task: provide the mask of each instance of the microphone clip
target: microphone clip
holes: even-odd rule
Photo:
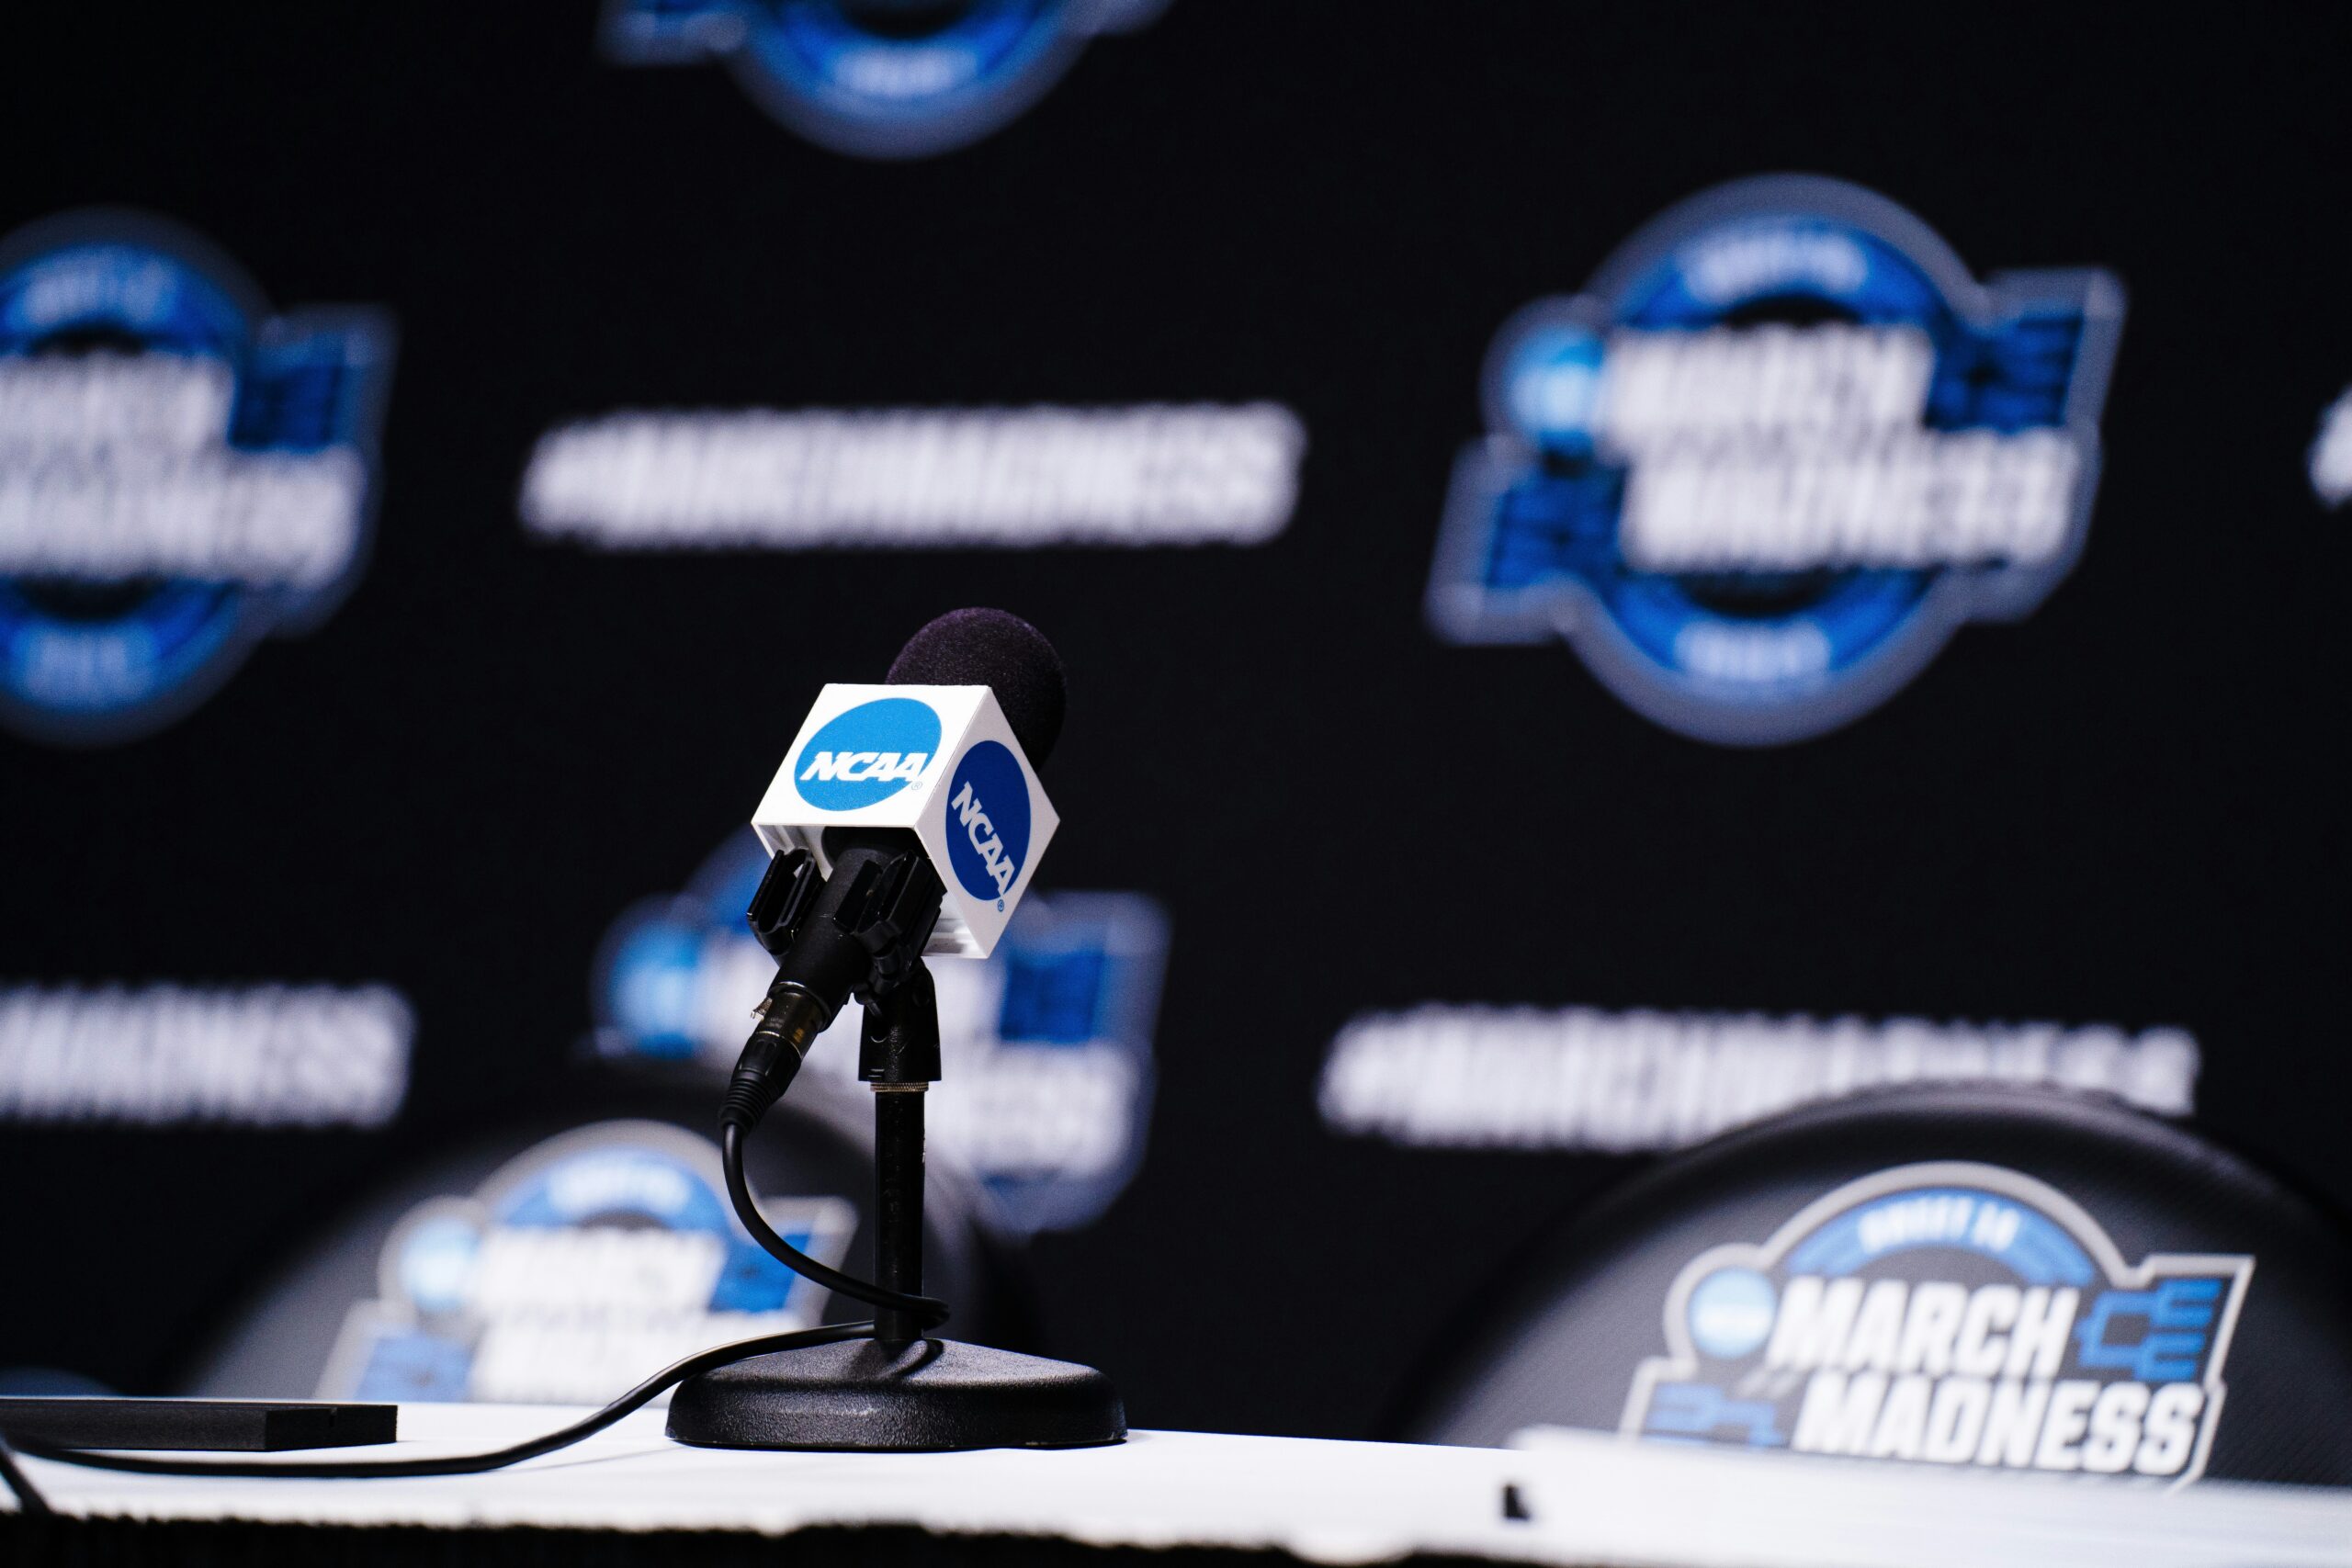
[[[835,1010],[852,992],[861,999],[887,995],[904,984],[918,967],[937,919],[943,888],[938,874],[913,836],[893,833],[906,842],[853,843],[838,851],[830,878],[807,849],[792,847],[773,856],[746,912],[747,922],[756,940],[786,969],[823,995]]]
[[[805,850],[795,848],[772,856],[745,914],[753,936],[771,955],[780,960],[792,949],[800,925],[825,880],[813,857]]]
[[[941,908],[942,883],[917,839],[903,829],[857,835],[827,846],[833,863],[829,875],[806,848],[791,847],[774,855],[745,914],[752,935],[778,962],[778,973],[755,1013],[758,1019],[734,1072],[721,1120],[749,1129],[787,1089],[815,1039],[854,995],[866,1010],[860,1079],[880,1087],[912,1087],[936,1080],[940,1067],[933,988],[922,957]]]

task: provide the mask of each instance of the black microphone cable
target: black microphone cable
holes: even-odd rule
[[[764,1250],[798,1274],[833,1292],[876,1306],[911,1314],[927,1329],[938,1326],[951,1314],[947,1303],[937,1298],[898,1292],[832,1269],[796,1249],[771,1227],[760,1213],[747,1184],[743,1169],[743,1139],[745,1128],[731,1120],[721,1126],[721,1150],[726,1183],[738,1217]]]
[[[870,1320],[752,1338],[709,1349],[674,1363],[588,1416],[549,1433],[489,1452],[448,1457],[332,1461],[185,1461],[62,1449],[17,1438],[16,1450],[44,1460],[118,1472],[153,1475],[299,1479],[363,1479],[463,1475],[494,1471],[567,1447],[596,1434],[687,1378],[752,1357],[873,1336],[876,1325]],[[892,1291],[827,1267],[791,1246],[761,1215],[743,1172],[744,1136],[748,1124],[738,1113],[721,1123],[721,1151],[726,1184],[738,1217],[763,1249],[797,1273],[832,1292],[917,1317],[927,1330],[946,1320],[951,1309],[940,1299]],[[12,1461],[4,1434],[0,1434],[0,1472],[28,1517],[51,1512],[42,1496]]]
[[[675,1362],[588,1416],[548,1433],[489,1452],[445,1457],[334,1461],[187,1461],[55,1448],[18,1438],[15,1444],[19,1452],[50,1461],[135,1474],[289,1479],[366,1479],[464,1475],[494,1471],[571,1446],[603,1430],[686,1378],[755,1356],[870,1337],[875,1325],[867,1321],[756,1337],[709,1349]],[[22,1499],[28,1495],[23,1483],[12,1469],[9,1479]]]

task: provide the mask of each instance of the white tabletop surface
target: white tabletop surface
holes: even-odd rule
[[[644,1411],[576,1447],[500,1472],[449,1478],[322,1482],[141,1477],[26,1460],[28,1471],[62,1513],[124,1517],[440,1526],[730,1530],[781,1534],[811,1525],[910,1524],[942,1531],[1049,1535],[1101,1545],[1277,1547],[1317,1562],[1370,1562],[1424,1550],[1552,1562],[1889,1568],[2010,1568],[2077,1562],[2142,1568],[2352,1563],[2352,1495],[2208,1483],[2176,1493],[2109,1483],[1973,1474],[1629,1444],[1589,1433],[1539,1434],[1510,1450],[1146,1431],[1114,1448],[1058,1451],[1002,1450],[903,1456],[742,1452],[680,1448],[662,1437],[661,1413]],[[399,1445],[321,1452],[319,1458],[456,1453],[498,1446],[560,1425],[577,1413],[541,1407],[405,1405]],[[1506,1518],[1501,1496],[1514,1484],[1531,1519]]]

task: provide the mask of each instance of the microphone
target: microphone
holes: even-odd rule
[[[907,641],[889,667],[885,682],[896,685],[984,685],[989,688],[1031,765],[1043,765],[1059,737],[1066,706],[1066,675],[1060,658],[1051,643],[1030,624],[1002,610],[977,607],[948,612],[924,626]]]
[[[952,611],[922,627],[899,652],[882,686],[829,684],[820,695],[752,820],[774,857],[746,915],[754,933],[779,966],[731,1079],[720,1121],[749,1130],[788,1086],[810,1046],[852,996],[886,1000],[919,974],[926,952],[986,957],[1010,917],[1058,821],[1035,773],[1059,736],[1067,696],[1063,665],[1050,642],[1026,622],[998,609]]]
[[[667,1431],[678,1440],[719,1447],[915,1451],[1008,1446],[1069,1447],[1120,1441],[1126,1426],[1115,1388],[1098,1371],[933,1337],[951,1308],[922,1292],[925,1097],[941,1072],[940,1024],[926,953],[987,955],[1002,931],[1058,821],[1034,773],[1058,736],[1066,696],[1061,660],[1035,628],[1001,611],[972,609],[938,618],[910,638],[880,686],[826,686],[752,819],[774,855],[747,919],[779,966],[728,1089],[718,1131],[720,1164],[736,1217],[760,1247],[808,1280],[876,1308],[874,1320],[837,1345],[808,1346],[697,1374],[673,1397]],[[846,1275],[800,1253],[761,1215],[743,1168],[748,1136],[796,1074],[809,1045],[853,994],[865,1007],[858,1077],[874,1090],[876,1176],[871,1280]]]

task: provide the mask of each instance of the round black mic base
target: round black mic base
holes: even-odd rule
[[[1122,1441],[1126,1432],[1122,1402],[1109,1379],[1092,1368],[948,1340],[928,1339],[895,1344],[858,1338],[754,1358],[695,1376],[680,1386],[670,1405],[668,1436],[695,1446],[739,1449],[892,1452],[1097,1446]]]

